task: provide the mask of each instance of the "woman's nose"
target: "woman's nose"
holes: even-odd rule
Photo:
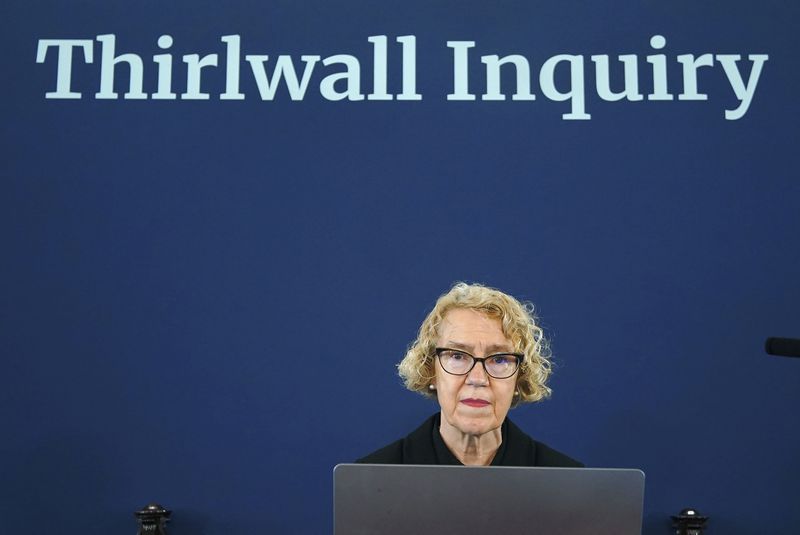
[[[486,386],[488,383],[488,375],[486,372],[482,361],[476,361],[475,364],[468,374],[467,379],[467,384],[475,386]]]

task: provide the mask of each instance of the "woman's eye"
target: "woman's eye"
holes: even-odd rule
[[[504,365],[508,363],[510,359],[506,356],[502,355],[499,355],[492,358],[492,362],[499,365]]]
[[[458,361],[459,360],[463,360],[465,357],[466,356],[462,353],[454,352],[450,355],[450,359]]]

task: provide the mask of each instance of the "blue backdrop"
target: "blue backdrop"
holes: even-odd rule
[[[0,415],[0,507],[5,533],[133,533],[133,511],[154,499],[174,510],[173,535],[331,532],[331,469],[401,437],[437,408],[402,388],[394,368],[436,297],[457,280],[484,282],[534,302],[554,345],[553,399],[513,410],[511,415],[525,431],[592,466],[639,467],[647,473],[644,533],[667,534],[670,514],[690,505],[711,516],[712,533],[794,533],[798,527],[800,361],[765,356],[762,347],[765,336],[800,336],[798,128],[798,6],[791,2],[390,2],[25,2],[13,0],[0,6],[2,86],[0,137],[0,285]],[[324,66],[321,60],[343,53],[359,59],[361,94],[373,92],[373,45],[367,37],[388,36],[388,93],[401,93],[402,57],[398,36],[415,36],[416,100],[330,100],[319,89],[324,77],[346,70],[343,63]],[[563,54],[582,57],[588,121],[565,119],[575,101],[547,97],[539,74],[547,59]],[[246,55],[268,55],[264,70],[271,79],[278,55],[291,55],[300,77],[303,55],[320,55],[302,100],[292,100],[285,84],[263,101]],[[115,35],[116,53],[141,56],[144,99],[128,99],[130,67],[122,62],[114,71],[116,99],[100,99],[103,35]],[[605,101],[597,95],[593,55],[610,55],[612,89],[622,90],[622,55],[637,55],[640,100]],[[514,66],[502,66],[503,101],[489,101],[483,56],[514,54],[529,61],[532,100],[515,100]],[[45,98],[57,86],[58,50],[54,45],[36,62],[46,40],[88,40],[94,62],[86,63],[83,48],[72,49],[71,88],[81,99]],[[742,82],[752,81],[750,55],[767,55],[746,113],[734,121],[724,117],[741,102],[717,55],[739,55]],[[470,41],[469,80],[475,101],[447,100],[454,87],[454,50],[447,41]],[[241,36],[240,100],[225,100],[227,49],[222,36]],[[209,100],[189,100],[184,55],[218,54],[218,66],[203,68],[201,88]],[[683,54],[713,54],[713,65],[697,70],[698,89],[708,100],[683,100]],[[158,88],[155,54],[171,54],[173,100],[151,98]],[[664,54],[670,101],[647,98],[657,89],[648,55]],[[576,82],[565,59],[555,69],[554,87],[564,94]],[[172,36],[171,49],[156,45],[161,35]],[[659,34],[667,43],[659,50],[650,41]]]

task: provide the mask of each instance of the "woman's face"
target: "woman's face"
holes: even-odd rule
[[[500,427],[503,422],[512,403],[518,372],[506,379],[496,379],[487,375],[482,365],[478,362],[467,375],[458,376],[444,372],[437,357],[435,364],[435,384],[439,403],[442,411],[442,425],[452,427],[464,434],[481,435]],[[456,308],[447,312],[441,323],[437,346],[463,350],[479,358],[494,354],[514,351],[514,347],[502,331],[500,320],[471,309]]]

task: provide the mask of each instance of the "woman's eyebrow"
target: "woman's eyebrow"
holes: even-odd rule
[[[474,350],[474,347],[468,344],[467,344],[451,340],[447,342],[447,346],[454,349],[461,349],[470,352]]]
[[[509,353],[513,351],[509,345],[503,344],[495,344],[487,346],[486,351],[487,355],[499,353]],[[447,346],[454,349],[460,349],[471,353],[474,352],[474,346],[451,340],[447,342]]]
[[[490,354],[501,352],[499,353],[507,353],[514,352],[510,345],[502,344],[500,345],[496,344],[494,345],[487,346],[487,353]]]

